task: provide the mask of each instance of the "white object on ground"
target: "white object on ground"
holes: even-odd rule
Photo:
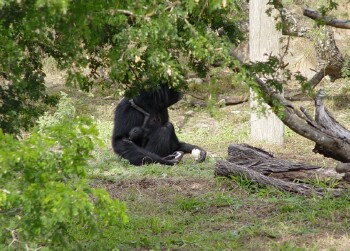
[[[191,153],[194,158],[196,159],[194,160],[198,160],[200,157],[201,150],[200,152],[200,150],[195,148],[196,149],[193,149]]]

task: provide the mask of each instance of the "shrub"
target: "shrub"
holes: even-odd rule
[[[103,227],[110,225],[122,224],[128,221],[125,205],[115,199],[111,199],[108,193],[104,190],[91,188],[88,183],[86,172],[88,161],[97,139],[97,130],[91,118],[75,116],[75,112],[68,98],[64,97],[55,115],[47,115],[40,119],[39,127],[29,136],[23,140],[18,140],[0,131],[0,226],[0,241],[7,246],[15,248],[29,247],[33,248],[44,247],[48,249],[62,248],[65,244],[73,238],[69,231],[72,226],[80,225],[92,234],[97,232]]]

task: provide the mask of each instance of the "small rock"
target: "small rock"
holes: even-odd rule
[[[185,112],[185,116],[191,116],[195,113],[194,112],[193,110],[188,110],[190,111]]]

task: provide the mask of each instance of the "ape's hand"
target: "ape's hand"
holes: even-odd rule
[[[196,161],[199,163],[205,161],[207,153],[205,150],[201,149],[200,152],[200,156],[198,160]]]
[[[163,160],[168,161],[171,163],[175,164],[179,163],[184,155],[184,152],[180,151],[178,151],[174,152],[174,153],[163,158]]]

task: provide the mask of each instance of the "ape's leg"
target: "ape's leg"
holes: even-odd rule
[[[172,154],[176,151],[178,151],[179,145],[179,141],[175,133],[175,131],[173,125],[169,122],[168,121],[165,125],[159,128],[150,134],[148,138],[147,144],[145,145],[145,149],[158,155],[162,157],[165,157]]]
[[[181,151],[182,151],[186,153],[191,153],[193,149],[201,149],[195,145],[189,144],[184,142],[180,142],[179,145],[179,146],[178,150]]]
[[[192,153],[193,149],[197,149],[200,151],[198,157],[197,162],[203,162],[206,158],[206,151],[198,146],[182,142],[179,142],[174,129],[173,125],[168,121],[164,126],[158,129],[151,135],[149,140],[145,148],[151,152],[155,153],[162,157],[170,155],[176,151],[187,153]]]
[[[141,165],[153,163],[158,163],[168,165],[173,165],[178,163],[181,159],[183,154],[171,156],[167,158],[163,158],[156,154],[146,150],[138,146],[133,142],[127,139],[119,139],[113,141],[113,148],[115,152],[122,157],[128,160],[131,164],[139,166]]]

